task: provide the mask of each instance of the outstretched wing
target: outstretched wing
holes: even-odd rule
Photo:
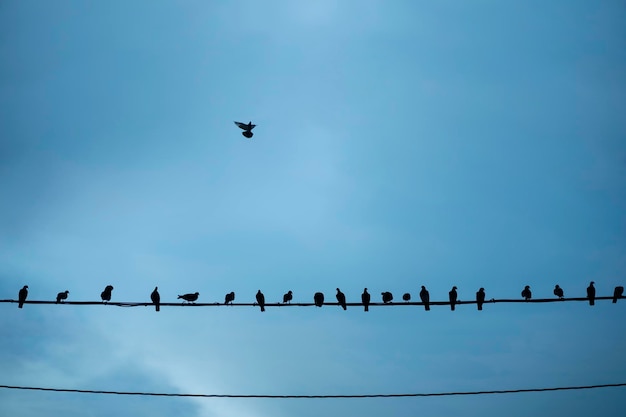
[[[253,129],[256,125],[252,124],[251,122],[247,124],[235,121],[234,123],[240,128],[246,131],[249,131]]]

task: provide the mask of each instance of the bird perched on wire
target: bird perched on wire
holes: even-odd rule
[[[18,300],[19,304],[18,303],[18,308],[23,308],[23,305],[28,295],[28,286],[26,285],[24,285],[22,289],[19,290],[18,296]]]
[[[59,303],[68,298],[69,291],[67,289],[66,291],[58,293],[56,299],[56,303]]]
[[[478,292],[476,294],[477,309],[482,311],[482,307],[485,300],[485,293],[484,288],[480,288]]]
[[[288,291],[288,292],[283,295],[283,303],[290,303],[293,298],[293,294],[291,290]]]
[[[248,139],[252,138],[253,135],[252,130],[256,125],[255,125],[250,122],[247,124],[235,121],[234,123],[240,128],[243,130],[242,135]]]
[[[113,291],[114,287],[110,285],[107,285],[104,290],[101,294],[101,298],[103,302],[109,302],[111,299],[112,293],[112,289]]]
[[[339,305],[345,310],[347,309],[346,300],[345,294],[341,292],[339,288],[336,288],[337,292],[336,297]]]
[[[420,297],[421,300],[424,305],[426,311],[430,310],[430,300],[429,293],[425,286],[421,286]]]
[[[451,290],[450,292],[449,290],[449,295],[450,307],[453,312],[455,310],[455,306],[457,302],[457,299],[458,295],[456,289],[457,291],[457,287],[455,286],[453,286]]]
[[[367,288],[364,288],[364,291],[361,296],[362,303],[364,306],[364,311],[369,311],[369,306],[371,298],[370,294],[368,293]]]
[[[193,303],[197,300],[199,296],[199,292],[194,292],[196,293],[189,293],[181,295],[178,295],[177,299],[181,299],[185,300],[182,302],[187,301],[189,303]]]
[[[411,299],[411,294],[409,293],[404,293],[402,297],[402,298],[405,302],[409,302]]]
[[[383,303],[387,304],[392,302],[391,301],[393,300],[393,296],[391,292],[381,292],[382,299]]]
[[[560,299],[564,299],[564,292],[562,288],[557,284],[554,289],[553,291],[554,295],[558,297]]]
[[[593,306],[595,304],[595,300],[596,292],[594,285],[594,281],[591,281],[589,286],[587,289],[587,297],[589,301],[589,305]]]
[[[314,295],[314,303],[316,307],[322,307],[324,302],[324,294],[321,292],[316,292]]]
[[[155,288],[151,294],[151,300],[152,302],[155,306],[155,311],[160,311],[160,295],[158,291],[158,287],[155,287]]]
[[[527,285],[521,293],[521,296],[527,301],[531,299],[532,297],[532,293],[530,289],[530,286]]]
[[[261,291],[259,289],[256,295],[256,299],[257,303],[260,307],[261,312],[264,312],[265,310],[265,299],[264,295]]]
[[[225,299],[224,303],[225,305],[232,304],[235,299],[235,294],[234,292],[230,292],[225,295]]]
[[[617,303],[617,299],[622,298],[623,296],[624,291],[624,287],[622,286],[616,286],[614,290],[613,298],[612,302],[615,303]]]

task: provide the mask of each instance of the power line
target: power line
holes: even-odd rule
[[[192,394],[170,393],[136,392],[93,390],[69,389],[0,385],[0,388],[8,389],[42,391],[61,392],[91,394],[122,395],[143,396],[176,397],[224,398],[255,398],[278,399],[332,399],[367,398],[387,398],[410,397],[456,396],[471,395],[506,394],[536,392],[575,390],[594,389],[626,386],[626,383],[618,383],[614,384],[605,384],[581,386],[539,388],[506,390],[474,391],[458,392],[424,393],[388,394],[372,394],[350,395],[263,395],[259,394],[253,395],[231,394]]]

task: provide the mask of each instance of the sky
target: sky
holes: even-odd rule
[[[433,300],[444,301],[453,284],[461,300],[471,300],[482,286],[488,299],[517,298],[526,284],[537,298],[550,298],[557,283],[568,297],[584,297],[589,281],[595,281],[599,297],[612,295],[614,286],[626,284],[626,7],[622,1],[298,1],[6,1],[0,8],[0,299],[16,299],[20,287],[29,285],[29,300],[53,300],[59,291],[70,290],[69,301],[97,301],[105,285],[114,285],[112,301],[146,302],[157,285],[163,302],[177,302],[177,295],[198,291],[200,302],[223,302],[224,294],[234,290],[237,302],[252,302],[259,288],[272,303],[292,289],[295,302],[310,302],[318,290],[331,302],[338,286],[350,302],[359,302],[364,286],[378,302],[382,291],[392,291],[396,302],[407,291],[416,299],[423,284]],[[257,307],[207,308],[83,306],[0,303],[0,385],[199,394],[267,394],[284,395],[420,393],[552,387],[626,382],[626,302],[598,301],[594,307],[582,302],[534,304],[486,304],[482,312],[473,305],[398,308],[322,307],[269,308],[262,314]],[[226,399],[131,397],[0,389],[0,414],[26,416],[172,416],[213,417],[462,415],[467,416],[563,416],[618,415],[623,407],[624,387],[597,390],[455,397],[351,399]],[[257,124],[249,141],[232,121]]]

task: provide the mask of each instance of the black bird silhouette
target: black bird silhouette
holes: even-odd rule
[[[243,130],[242,135],[247,138],[249,139],[253,136],[252,129],[257,125],[255,125],[250,122],[247,124],[235,121],[234,123],[240,128]]]
[[[612,302],[615,303],[618,301],[616,300],[623,297],[624,290],[624,287],[622,286],[616,286],[614,290],[613,298]]]
[[[402,298],[405,302],[409,302],[411,299],[411,294],[409,293],[404,293],[402,297]]]
[[[562,288],[557,284],[554,289],[553,291],[554,295],[561,299],[565,298],[564,297],[564,292]]]
[[[457,291],[457,287],[455,286],[454,285],[449,293],[449,295],[450,307],[453,312],[455,310],[455,306],[457,302],[457,296],[458,298]]]
[[[532,297],[532,293],[530,289],[530,286],[527,285],[521,293],[521,296],[527,301],[531,299]]]
[[[257,302],[260,307],[261,312],[264,312],[265,310],[265,299],[264,294],[260,291],[262,290],[258,290],[256,297]]]
[[[288,291],[288,292],[283,295],[283,303],[290,303],[293,298],[293,294],[291,290]]]
[[[424,305],[426,311],[430,310],[430,300],[429,293],[425,286],[421,286],[420,297],[421,300]]]
[[[484,288],[480,288],[476,295],[477,306],[478,310],[482,310],[482,307],[485,300],[485,295]]]
[[[324,294],[321,292],[316,292],[314,295],[314,300],[315,306],[320,307],[322,307],[324,302]]]
[[[595,300],[596,292],[594,285],[594,281],[591,281],[589,286],[587,289],[587,297],[589,300],[589,305],[593,306],[595,304]]]
[[[230,292],[225,295],[225,299],[224,303],[225,305],[232,304],[235,299],[235,294],[234,292]]]
[[[369,311],[369,306],[371,298],[370,294],[368,293],[367,288],[364,288],[364,291],[361,296],[362,303],[364,306],[364,311]]]
[[[391,292],[382,292],[381,294],[383,303],[388,304],[386,303],[391,303],[392,299],[393,301],[393,296]]]
[[[345,310],[347,309],[346,303],[346,299],[345,294],[341,292],[339,288],[336,288],[337,292],[336,297],[339,305]]]
[[[198,298],[199,296],[199,292],[194,292],[196,293],[189,293],[182,295],[178,295],[177,299],[183,299],[183,300],[188,302],[189,303],[195,302]]]
[[[110,285],[107,285],[104,290],[101,294],[101,298],[103,302],[109,302],[111,299],[112,293],[112,289],[113,291],[114,287]]]
[[[28,295],[28,286],[26,285],[21,289],[19,291],[18,295],[18,299],[19,305],[18,303],[18,308],[23,308],[23,305]]]
[[[155,288],[151,294],[151,300],[152,302],[155,306],[155,311],[160,311],[160,295],[158,291],[158,287],[155,287]]]
[[[66,291],[58,293],[56,299],[56,303],[60,303],[62,300],[66,300],[68,297],[69,292],[67,289]]]

